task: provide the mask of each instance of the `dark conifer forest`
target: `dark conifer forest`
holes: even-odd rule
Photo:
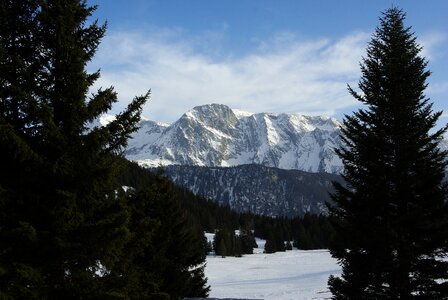
[[[92,122],[110,109],[117,100],[117,95],[112,87],[101,89],[91,96],[88,90],[100,76],[99,71],[90,74],[86,70],[86,64],[93,58],[107,27],[88,20],[96,8],[87,6],[86,1],[18,1],[1,1],[0,8],[0,146],[2,150],[0,179],[0,299],[143,299],[180,298],[186,296],[206,296],[208,290],[203,272],[205,256],[203,249],[202,233],[184,213],[171,191],[171,186],[162,179],[139,189],[124,192],[119,181],[127,165],[121,156],[131,133],[137,129],[142,107],[149,97],[149,92],[136,98],[107,126],[93,128]]]
[[[274,252],[281,251],[285,251],[285,242],[290,241],[296,248],[305,250],[316,249],[323,249],[328,247],[333,237],[334,231],[327,217],[323,215],[307,214],[302,218],[272,217],[257,215],[249,213],[239,213],[234,211],[227,206],[221,206],[211,199],[206,199],[195,195],[190,191],[182,187],[178,187],[171,183],[175,198],[179,199],[183,210],[190,215],[192,219],[196,220],[203,231],[212,233],[216,231],[226,232],[229,235],[234,235],[234,231],[238,230],[242,232],[242,236],[254,236],[268,240],[270,235],[276,238],[276,245]],[[159,170],[158,175],[139,166],[135,163],[128,162],[127,169],[123,174],[121,181],[123,185],[135,187],[148,186],[163,177],[163,169]],[[228,252],[226,254],[232,256],[242,254],[248,254],[253,250],[249,247],[242,247],[248,251],[243,250],[240,253]],[[233,249],[233,246],[226,245],[228,249]]]
[[[336,231],[334,242],[330,248],[332,254],[341,263],[343,270],[341,277],[331,277],[328,283],[335,299],[446,299],[448,294],[448,264],[446,260],[448,235],[448,213],[447,186],[444,178],[447,165],[447,153],[437,147],[447,128],[433,129],[442,112],[434,112],[430,101],[424,94],[430,73],[427,69],[428,62],[421,55],[422,48],[417,43],[412,29],[404,24],[405,13],[396,7],[383,12],[380,22],[367,49],[367,55],[361,63],[362,76],[358,85],[360,93],[349,87],[350,94],[365,106],[350,116],[346,116],[341,134],[346,146],[337,151],[345,166],[344,178],[347,186],[336,184],[337,192],[333,195],[334,205],[330,207]]]

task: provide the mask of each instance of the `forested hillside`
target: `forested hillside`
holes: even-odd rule
[[[207,167],[180,165],[165,166],[164,170],[166,175],[177,184],[187,188],[196,194],[206,198],[211,199],[222,205],[228,206],[239,212],[251,212],[258,215],[294,217],[299,216],[303,217],[306,213],[317,214],[327,214],[327,209],[325,203],[331,201],[330,194],[333,190],[332,182],[343,182],[342,177],[336,174],[320,173],[311,173],[298,170],[287,170],[251,164],[232,167]]]
[[[200,226],[201,231],[214,232],[217,230],[224,230],[230,232],[236,230],[245,230],[254,231],[255,236],[269,240],[275,240],[275,244],[274,251],[280,251],[285,250],[285,246],[284,241],[290,241],[296,246],[301,249],[314,249],[327,248],[332,238],[333,230],[325,216],[312,214],[306,214],[302,217],[289,218],[285,217],[273,217],[258,215],[250,213],[244,213],[237,212],[226,205],[219,205],[216,201],[197,196],[187,188],[177,186],[166,179],[163,179],[164,173],[163,169],[159,169],[159,174],[155,174],[146,169],[139,166],[136,163],[128,162],[127,166],[127,170],[123,175],[121,181],[123,185],[138,188],[146,186],[150,186],[162,180],[165,184],[169,185],[172,192],[173,197],[178,200],[181,207],[195,226]]]

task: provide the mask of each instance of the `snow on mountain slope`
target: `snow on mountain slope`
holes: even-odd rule
[[[144,148],[155,143],[160,139],[165,128],[167,128],[169,125],[161,123],[157,123],[149,120],[145,120],[140,122],[140,129],[134,133],[132,137],[129,141],[128,146],[127,155],[131,155],[135,154],[146,155],[144,154],[150,155],[150,152],[145,152]]]
[[[141,129],[133,135],[125,154],[128,159],[136,161],[145,166],[171,165],[224,166],[234,166],[244,164],[258,164],[285,169],[295,169],[312,172],[339,173],[342,169],[342,162],[333,151],[334,147],[338,147],[341,142],[339,135],[340,122],[331,118],[318,116],[314,117],[294,114],[284,114],[250,113],[231,109],[224,105],[214,104],[195,107],[186,113],[178,120],[169,126],[149,121],[143,121]]]

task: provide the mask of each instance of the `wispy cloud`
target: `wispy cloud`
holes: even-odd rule
[[[438,31],[434,31],[432,32],[428,32],[424,34],[418,39],[418,43],[419,43],[423,46],[422,52],[422,56],[423,56],[430,60],[437,60],[442,54],[446,48],[442,48],[439,46],[443,46],[447,43],[448,38],[446,34]]]
[[[119,94],[120,105],[116,108],[120,109],[135,96],[142,94],[151,88],[152,98],[145,108],[143,114],[153,120],[170,122],[178,118],[181,114],[195,106],[210,103],[222,103],[234,108],[255,112],[294,112],[306,114],[320,114],[333,115],[356,104],[354,99],[348,94],[346,87],[347,83],[356,85],[360,75],[359,64],[370,36],[368,33],[356,32],[337,40],[324,39],[302,40],[290,33],[284,32],[260,42],[254,52],[243,56],[228,55],[216,55],[216,51],[207,52],[207,49],[217,50],[216,41],[220,41],[224,32],[216,33],[209,32],[207,37],[190,39],[182,38],[182,29],[159,30],[157,35],[152,34],[121,32],[111,32],[104,40],[100,47],[100,51],[91,67],[102,67],[102,76],[95,86],[114,86]]]

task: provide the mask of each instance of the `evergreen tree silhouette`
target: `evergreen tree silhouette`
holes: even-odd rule
[[[430,72],[426,70],[427,62],[420,54],[421,50],[412,31],[404,25],[405,14],[399,8],[391,8],[384,12],[377,29],[367,49],[367,56],[361,64],[362,77],[359,83],[360,94],[349,88],[351,94],[365,106],[351,116],[345,116],[342,136],[345,146],[337,151],[345,167],[344,178],[348,186],[335,184],[336,192],[333,196],[335,205],[330,207],[336,231],[335,242],[331,248],[331,254],[343,265],[341,278],[332,277],[328,280],[334,299],[444,299],[448,297],[448,262],[440,259],[447,254],[448,226],[447,190],[444,181],[447,153],[439,149],[438,145],[447,128],[432,130],[442,112],[432,112],[432,105],[424,94]]]

